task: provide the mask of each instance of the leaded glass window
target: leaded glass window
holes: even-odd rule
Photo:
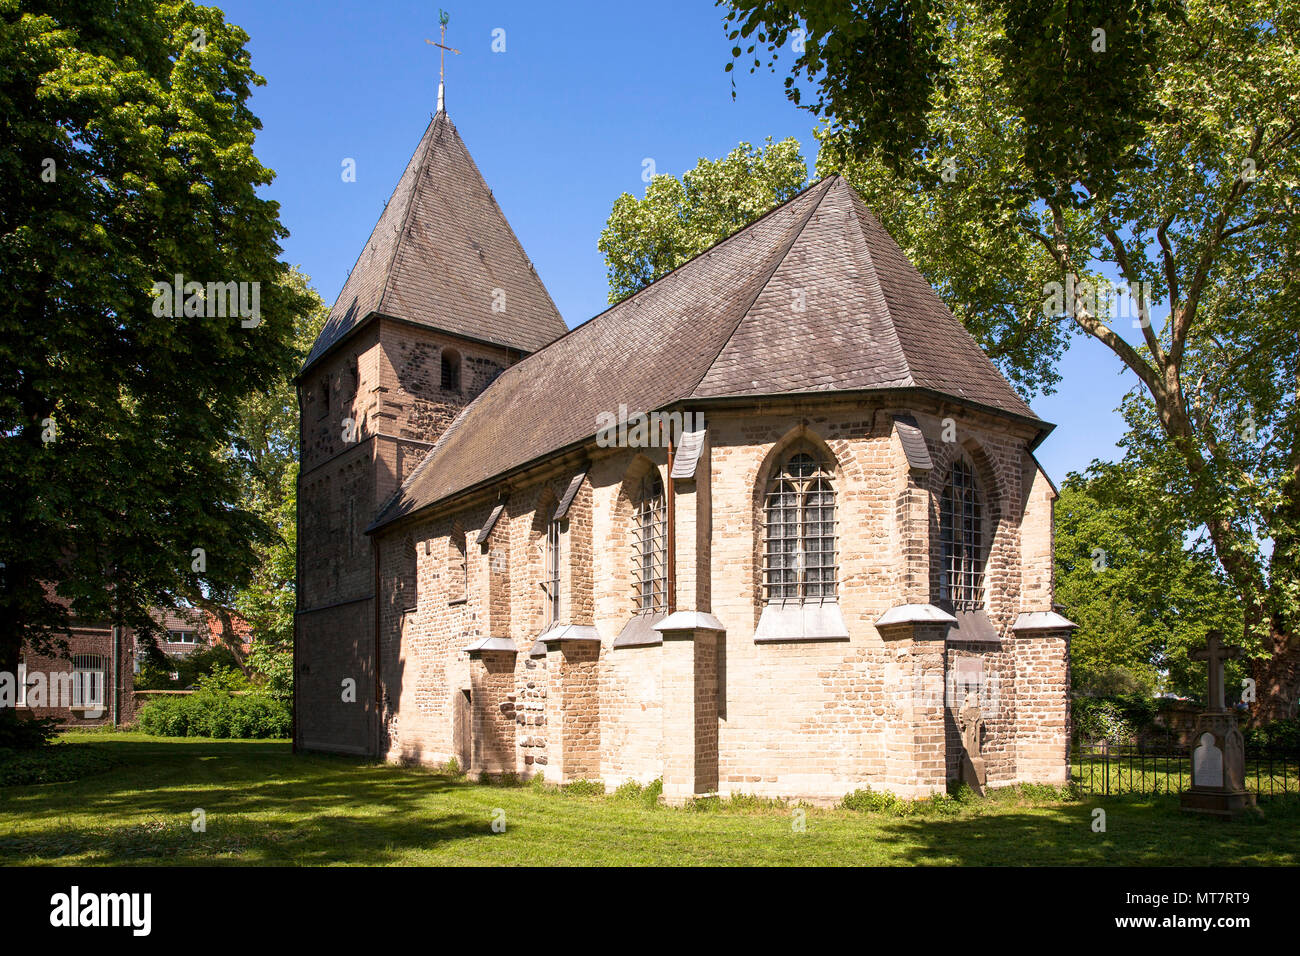
[[[788,457],[769,482],[765,502],[765,536],[764,579],[765,599],[770,602],[796,602],[834,600],[836,594],[835,513],[834,487],[830,471],[819,458],[805,451]]]
[[[658,472],[651,472],[640,484],[635,504],[634,519],[634,549],[633,554],[636,606],[638,611],[658,611],[666,609],[666,521],[664,487]]]
[[[960,611],[981,609],[984,605],[985,554],[981,496],[973,469],[965,459],[959,459],[954,463],[940,502],[940,540],[941,562],[939,576],[939,599]]]

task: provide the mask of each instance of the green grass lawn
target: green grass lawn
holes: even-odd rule
[[[533,786],[480,785],[436,771],[374,764],[343,757],[292,756],[286,742],[165,739],[128,734],[66,734],[63,740],[107,752],[117,765],[70,783],[0,787],[0,864],[19,864],[473,864],[796,864],[825,865],[952,864],[1158,865],[1259,864],[1295,866],[1300,860],[1300,806],[1295,801],[1266,804],[1262,818],[1230,823],[1181,815],[1171,796],[1048,802],[1010,793],[976,803],[924,809],[903,817],[889,812],[807,809],[804,833],[792,826],[796,809],[747,799],[681,810],[649,805],[641,798],[584,795]],[[1092,832],[1092,810],[1099,805],[1107,812],[1107,832]],[[206,833],[191,830],[192,810],[206,811]],[[506,831],[493,834],[491,824],[497,809],[505,811]]]

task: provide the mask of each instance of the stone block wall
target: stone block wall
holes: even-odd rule
[[[1023,646],[1010,626],[1023,610],[1045,610],[1050,597],[1050,488],[1027,452],[1031,428],[956,406],[918,399],[907,406],[824,400],[712,411],[707,446],[694,480],[679,483],[678,609],[713,613],[726,629],[710,647],[692,644],[689,669],[666,644],[614,648],[614,641],[634,613],[630,492],[651,467],[666,469],[664,449],[597,449],[548,462],[442,512],[435,511],[380,534],[382,587],[397,590],[403,540],[415,543],[416,610],[380,607],[383,682],[397,716],[386,753],[439,762],[451,756],[454,696],[474,683],[467,645],[477,637],[506,638],[515,648],[507,693],[504,663],[498,663],[491,696],[473,695],[477,730],[507,740],[498,723],[510,716],[514,770],[558,780],[601,778],[607,785],[672,777],[681,791],[759,794],[831,802],[864,785],[917,797],[940,791],[958,772],[957,671],[977,682],[985,710],[984,755],[991,785],[1055,777],[1066,702],[1065,635]],[[836,488],[838,599],[848,639],[754,641],[762,608],[762,503],[767,474],[800,442],[833,462]],[[959,453],[972,458],[986,498],[988,614],[996,633],[993,641],[960,641],[918,631],[903,640],[877,632],[874,621],[897,604],[929,602],[933,592],[938,499],[952,461]],[[561,623],[595,627],[600,643],[554,645],[544,657],[530,654],[542,633],[545,529],[572,475],[588,472],[563,529]],[[928,475],[910,468],[893,430],[893,414],[913,414],[926,438],[935,467]],[[444,580],[452,535],[468,536],[470,569],[464,601],[450,602]],[[483,548],[472,541],[498,500],[507,505]]]
[[[299,599],[296,639],[298,690],[295,703],[298,747],[399,755],[402,719],[420,728],[419,711],[399,706],[410,680],[398,655],[403,629],[412,628],[412,640],[434,640],[427,622],[406,612],[417,603],[411,591],[446,571],[424,554],[414,558],[414,540],[408,537],[384,555],[380,571],[388,585],[376,591],[375,548],[364,530],[422,459],[455,415],[520,354],[388,319],[378,319],[310,368],[300,383],[302,456],[299,480]],[[486,618],[484,609],[464,607],[440,625],[460,635],[473,633]],[[425,714],[436,713],[438,727],[451,722],[452,692],[444,682],[435,703],[424,689],[420,706]],[[338,679],[344,674],[358,676],[358,707],[339,711]],[[457,355],[461,381],[456,389],[442,388],[441,365],[443,352]],[[422,657],[417,684],[427,684],[429,670],[445,677],[448,672],[440,654],[437,663]],[[467,659],[459,659],[455,670],[457,693],[468,688]],[[450,757],[450,732],[438,731],[438,749],[417,751]],[[376,645],[384,665],[380,687],[375,686]],[[448,529],[442,536],[443,557],[450,544]],[[380,635],[376,642],[376,592]],[[425,748],[424,730],[414,737]]]
[[[1069,711],[1069,630],[1020,631],[1013,642],[1016,670],[1016,692],[1018,731],[1016,742],[1016,782],[1039,782],[1062,785],[1068,781]]]
[[[471,654],[470,670],[473,730],[470,773],[476,776],[516,772],[516,714],[515,653],[502,651],[480,651]]]

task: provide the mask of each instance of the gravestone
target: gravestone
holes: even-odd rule
[[[1223,662],[1239,656],[1240,648],[1223,647],[1221,631],[1209,631],[1206,647],[1192,653],[1194,659],[1207,661],[1208,671],[1207,694],[1207,710],[1198,716],[1191,755],[1191,786],[1180,794],[1180,806],[1184,811],[1231,818],[1251,809],[1255,806],[1255,795],[1245,790],[1244,743],[1233,712],[1227,708],[1224,695]]]
[[[1193,767],[1192,778],[1194,786],[1219,787],[1224,786],[1223,753],[1212,733],[1201,734],[1198,744],[1193,752]]]

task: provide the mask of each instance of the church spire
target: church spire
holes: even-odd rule
[[[440,67],[437,100],[437,113],[445,113],[445,52],[450,52],[459,55],[460,51],[446,45],[446,32],[450,14],[440,9],[439,13],[440,31],[440,43],[426,38],[426,42],[440,49]]]

